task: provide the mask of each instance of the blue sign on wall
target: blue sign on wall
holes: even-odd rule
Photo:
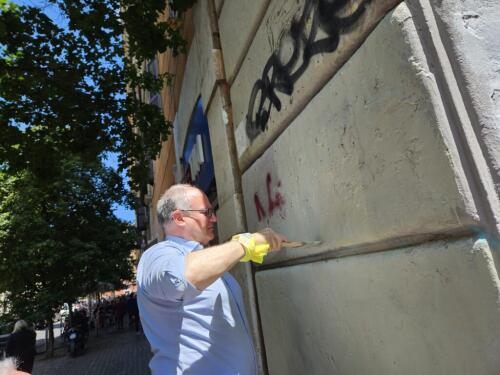
[[[184,170],[183,182],[192,184],[207,192],[214,179],[214,171],[210,138],[207,119],[203,112],[202,102],[200,97],[197,102],[194,109],[189,126],[182,155],[182,162]]]

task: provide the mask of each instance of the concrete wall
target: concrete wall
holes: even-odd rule
[[[224,239],[248,226],[250,232],[270,225],[295,241],[321,241],[316,245],[269,255],[263,266],[254,267],[256,292],[249,267],[234,270],[243,286],[258,348],[266,358],[269,374],[500,374],[499,348],[500,344],[500,284],[498,279],[500,218],[499,190],[500,140],[498,99],[500,95],[499,66],[500,5],[493,1],[476,2],[455,0],[429,1],[361,0],[338,2],[303,0],[215,1],[214,5],[225,74],[217,73],[213,39],[207,2],[197,2],[193,10],[194,31],[175,117],[175,143],[179,156],[196,99],[201,95],[209,124],[219,200],[219,238]],[[230,156],[231,142],[226,129],[233,122],[242,177],[245,212],[241,212]],[[220,82],[230,85],[231,113],[227,114]]]
[[[500,39],[497,35],[500,31],[500,8],[497,1],[485,1],[477,2],[468,0],[464,1],[448,0],[441,2],[433,2],[432,8],[436,18],[436,25],[443,36],[443,48],[453,62],[452,68],[457,77],[457,84],[464,99],[464,103],[469,114],[482,151],[488,164],[492,170],[492,176],[496,185],[497,194],[500,190],[500,54]]]
[[[409,11],[403,4],[382,22],[363,45],[346,64],[311,101],[284,132],[246,172],[243,178],[248,220],[252,230],[265,224],[291,235],[294,240],[320,240],[331,243],[331,248],[341,247],[383,240],[391,237],[454,230],[477,224],[477,212],[463,175],[458,154],[451,140],[447,138],[448,125],[439,93],[420,46],[415,39],[415,32]],[[276,201],[277,193],[282,197],[272,210],[269,202]]]
[[[370,255],[350,257],[257,272],[257,284],[270,374],[409,374],[497,374],[500,367],[500,315],[498,311],[499,279],[487,242],[483,240],[463,240],[436,242]]]

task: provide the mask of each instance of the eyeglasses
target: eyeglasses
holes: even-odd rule
[[[180,209],[180,211],[191,212],[199,212],[203,214],[207,217],[213,217],[211,216],[215,215],[215,209],[211,208],[206,208],[208,209],[192,209],[188,210]]]

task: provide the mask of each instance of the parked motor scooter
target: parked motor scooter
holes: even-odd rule
[[[69,320],[65,326],[65,339],[67,343],[68,349],[69,354],[73,357],[83,352],[88,336],[88,320],[85,313],[82,311],[75,311],[73,314],[72,319]]]
[[[75,327],[71,327],[67,332],[67,339],[68,351],[70,356],[74,357],[83,352],[85,345],[85,337],[79,329]]]

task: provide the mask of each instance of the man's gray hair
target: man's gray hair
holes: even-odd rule
[[[17,363],[16,358],[12,357],[8,357],[0,361],[0,375],[11,375],[15,373],[16,371]]]
[[[186,184],[177,184],[171,186],[163,195],[157,202],[157,211],[159,223],[162,225],[171,221],[172,219],[172,213],[177,209],[191,209],[189,195],[190,190],[194,188],[193,186]]]
[[[16,332],[18,332],[22,330],[28,329],[29,327],[26,321],[22,320],[18,320],[15,324],[14,326],[13,333]]]

